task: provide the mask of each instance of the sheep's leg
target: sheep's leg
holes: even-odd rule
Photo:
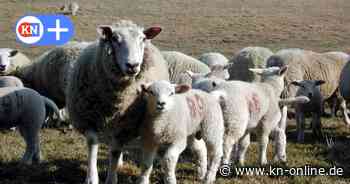
[[[86,136],[88,151],[88,170],[86,179],[85,183],[88,184],[98,184],[99,182],[97,167],[98,146],[98,140],[96,132],[92,131],[87,131],[85,135]]]
[[[250,144],[250,135],[251,134],[247,133],[240,139],[238,147],[238,155],[237,160],[240,165],[243,166],[245,161],[245,155],[248,148]]]
[[[210,184],[214,183],[216,179],[216,175],[218,168],[220,165],[221,160],[223,153],[223,141],[222,139],[223,135],[223,131],[221,135],[219,134],[214,137],[207,137],[205,141],[207,146],[208,156],[208,163],[209,161],[208,169],[204,182],[206,184]]]
[[[150,182],[150,176],[153,168],[153,164],[155,157],[157,153],[157,147],[153,146],[149,147],[150,146],[144,146],[143,150],[144,152],[143,156],[142,165],[141,170],[142,168],[141,175],[138,182],[136,183],[143,184],[149,184]]]
[[[343,115],[344,123],[349,126],[350,126],[350,120],[347,112],[347,108],[345,99],[342,98],[341,101],[340,107]]]
[[[287,160],[286,149],[287,143],[285,131],[286,129],[286,123],[288,110],[287,106],[283,106],[281,112],[282,112],[282,116],[279,124],[278,127],[275,128],[274,133],[275,151],[274,161],[279,161],[286,162]]]
[[[281,114],[279,114],[279,111],[272,114],[277,114],[270,117],[268,117],[263,121],[261,123],[261,127],[259,133],[259,144],[260,142],[259,148],[260,152],[259,153],[259,161],[260,165],[266,165],[267,163],[267,148],[269,140],[269,136],[271,132],[273,129],[273,127],[278,126],[278,124],[281,119]]]
[[[167,184],[176,184],[176,174],[175,176],[176,165],[180,154],[182,153],[186,146],[186,141],[182,142],[170,145],[164,156],[163,162],[163,166],[165,174],[164,182]]]
[[[34,160],[37,161],[37,163],[40,159],[39,137],[38,132],[39,132],[39,128],[32,127],[28,127],[20,126],[19,129],[20,133],[24,139],[26,143],[26,149],[21,161],[22,163],[30,165]],[[33,160],[33,157],[34,158],[36,159]]]
[[[123,159],[122,161],[123,156],[122,154],[121,147],[118,143],[116,139],[117,138],[112,138],[112,142],[110,146],[109,153],[109,165],[107,178],[105,183],[108,184],[117,184],[118,182],[117,169],[122,166]]]
[[[314,113],[312,115],[312,131],[314,136],[319,139],[322,138],[321,122],[320,118],[320,114]]]
[[[300,143],[304,142],[304,137],[305,121],[305,117],[303,113],[301,112],[297,112],[296,121],[297,119],[297,141]]]
[[[198,169],[197,168],[198,174],[200,179],[203,180],[207,171],[207,151],[205,142],[202,140],[204,139],[198,140],[193,136],[192,135],[189,139],[189,147],[193,150],[197,157],[197,161]]]

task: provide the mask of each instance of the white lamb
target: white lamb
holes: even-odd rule
[[[286,138],[284,130],[285,126],[285,117],[281,119],[281,111],[279,106],[280,102],[280,95],[284,87],[284,77],[287,67],[272,67],[264,69],[249,69],[252,71],[262,76],[262,82],[257,82],[251,83],[240,81],[227,81],[211,78],[212,79],[201,80],[192,87],[208,91],[225,93],[226,95],[222,108],[224,115],[225,127],[223,163],[228,164],[230,161],[232,148],[235,143],[239,143],[237,159],[241,165],[244,165],[245,154],[250,143],[250,134],[252,130],[257,130],[259,140],[260,144],[259,149],[260,149],[259,162],[262,165],[267,164],[266,152],[270,134],[272,131],[275,135],[276,147],[276,151],[275,160],[286,161],[286,155],[285,151],[286,143]]]
[[[153,162],[159,147],[166,145],[168,146],[164,157],[165,183],[176,184],[175,170],[179,155],[183,152],[187,145],[187,142],[193,146],[199,157],[200,163],[199,174],[204,183],[214,183],[216,177],[216,173],[221,160],[224,129],[222,113],[219,101],[220,96],[216,97],[210,94],[200,90],[188,90],[191,88],[187,85],[179,85],[171,84],[166,81],[158,81],[142,85],[142,90],[147,103],[146,118],[141,131],[143,143],[144,155],[142,174],[139,182],[143,184],[148,184],[150,175],[152,170]],[[203,138],[208,152],[208,172],[207,170],[206,149],[198,138]]]

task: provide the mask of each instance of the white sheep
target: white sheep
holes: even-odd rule
[[[225,101],[222,107],[224,115],[225,126],[223,163],[227,164],[230,160],[231,151],[234,144],[238,142],[239,146],[237,158],[240,164],[244,165],[245,153],[250,143],[250,132],[253,130],[257,130],[260,144],[259,147],[260,151],[259,158],[259,164],[267,164],[266,151],[270,133],[274,132],[276,138],[277,152],[274,158],[282,161],[286,161],[286,156],[285,149],[286,145],[285,126],[285,120],[281,122],[281,111],[279,105],[281,91],[284,89],[284,75],[287,71],[287,67],[270,67],[272,68],[260,69],[249,69],[252,71],[260,75],[263,81],[251,83],[240,81],[226,81],[213,78],[199,81],[198,83],[193,85],[193,87],[207,91],[226,93]]]
[[[304,142],[305,117],[305,113],[310,112],[312,113],[312,119],[311,123],[312,127],[312,131],[314,135],[317,139],[322,137],[321,124],[321,118],[323,107],[323,97],[320,90],[320,85],[324,84],[326,82],[322,80],[303,80],[301,81],[293,81],[291,84],[298,86],[299,88],[296,93],[296,96],[307,96],[310,100],[310,102],[303,104],[296,104],[295,107],[297,126],[297,134],[298,134],[297,138],[298,142]]]
[[[193,71],[191,72],[206,74],[210,72],[210,68],[206,65],[200,61],[192,57],[177,51],[163,51],[161,52],[168,66],[168,70],[171,83],[182,84],[186,84],[191,85],[192,82],[190,77],[189,77],[184,73],[188,70]]]
[[[13,127],[17,127],[21,135],[24,139],[26,144],[26,149],[23,157],[22,158],[21,162],[25,164],[32,164],[32,162],[38,163],[40,159],[39,130],[40,130],[45,120],[45,112],[46,106],[50,107],[56,114],[59,117],[58,109],[54,102],[47,98],[42,96],[34,90],[28,88],[20,87],[2,87],[0,90],[0,128],[7,129]]]
[[[150,41],[161,32],[161,27],[153,27],[145,29],[137,25],[130,21],[122,20],[112,25],[102,25],[97,28],[99,35],[98,40],[85,48],[79,56],[72,69],[68,82],[66,103],[73,126],[86,137],[88,152],[88,170],[86,180],[86,184],[98,184],[99,182],[97,167],[97,159],[99,134],[108,138],[99,140],[104,140],[108,143],[110,150],[110,159],[107,179],[106,184],[117,184],[117,176],[116,169],[121,160],[122,152],[124,145],[138,136],[138,128],[144,119],[145,103],[143,99],[138,95],[137,90],[141,84],[156,80],[169,80],[166,64],[160,52]]]
[[[167,149],[164,157],[165,183],[176,184],[175,169],[179,155],[185,150],[188,140],[193,145],[197,141],[196,134],[200,134],[204,141],[208,152],[208,162],[209,164],[207,172],[207,167],[205,154],[199,153],[200,159],[202,164],[200,167],[200,178],[206,183],[214,183],[217,170],[221,160],[222,152],[222,145],[224,130],[224,126],[221,108],[219,103],[220,99],[200,90],[188,90],[191,88],[187,85],[174,85],[166,81],[158,81],[142,85],[142,90],[147,102],[146,118],[141,130],[143,144],[143,148],[145,155],[140,183],[144,184],[148,184],[153,165],[153,161],[157,153],[159,147],[165,145],[170,145]],[[203,152],[199,146],[196,150]]]
[[[31,64],[32,64],[31,60],[26,56],[17,50],[16,49],[4,48],[0,48],[0,75],[18,75],[22,69]]]
[[[223,66],[228,64],[229,60],[223,55],[221,53],[213,52],[208,52],[210,53],[205,53],[200,56],[199,59],[200,61],[204,63],[210,67],[214,66],[215,65],[219,65]]]

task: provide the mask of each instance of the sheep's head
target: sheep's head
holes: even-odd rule
[[[7,49],[0,49],[0,72],[1,74],[5,73],[9,70],[10,66],[10,64],[12,57],[13,57],[19,52],[16,50],[9,49],[5,48]]]
[[[130,21],[120,21],[119,23],[111,25],[102,25],[97,28],[98,32],[100,36],[100,39],[104,45],[103,54],[112,57],[113,62],[116,63],[123,74],[129,76],[136,76],[140,72],[144,57],[144,53],[146,42],[152,39],[156,36],[161,32],[161,27],[152,27],[145,30]]]
[[[190,86],[186,85],[180,85],[172,84],[167,81],[155,81],[157,82],[153,82],[141,85],[142,91],[144,94],[146,98],[148,104],[148,108],[150,108],[154,112],[163,112],[167,111],[172,108],[172,107],[174,103],[174,98],[173,98],[175,94],[187,92],[190,88]]]
[[[210,92],[214,90],[219,84],[225,81],[225,71],[224,73],[225,68],[222,66],[220,66],[220,69],[216,70],[215,69],[207,74],[195,73],[190,71],[186,71],[186,74],[191,77],[192,81],[192,88],[197,89],[204,90],[202,91]]]
[[[306,96],[311,99],[314,95],[315,92],[320,90],[320,85],[324,84],[326,82],[322,80],[304,80],[300,81],[294,81],[290,83],[296,86],[299,86],[297,93],[298,96]]]

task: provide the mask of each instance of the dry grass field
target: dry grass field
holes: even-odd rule
[[[177,50],[195,56],[208,51],[218,51],[230,58],[240,49],[247,46],[263,46],[268,47],[275,51],[284,48],[296,47],[314,50],[319,52],[336,50],[350,52],[350,3],[346,0],[193,0],[75,0],[80,3],[81,9],[76,17],[71,17],[75,25],[76,32],[74,40],[80,40],[91,41],[97,39],[96,26],[100,24],[107,24],[120,19],[130,19],[145,26],[154,25],[159,25],[163,27],[163,32],[152,42],[163,50]],[[42,153],[44,160],[40,165],[26,166],[18,165],[18,161],[24,151],[24,143],[18,132],[6,131],[0,131],[0,184],[68,184],[84,183],[86,167],[86,159],[85,141],[83,137],[74,131],[64,131],[53,129],[43,129],[41,133]],[[341,118],[322,118],[325,133],[333,138],[336,144],[332,149],[328,148],[324,140],[318,141],[312,138],[310,132],[307,132],[305,144],[295,143],[295,120],[289,120],[288,133],[288,163],[283,167],[301,167],[307,165],[330,168],[336,165],[345,169],[344,175],[340,177],[334,176],[300,176],[276,177],[262,176],[218,177],[217,184],[241,183],[258,184],[274,184],[281,183],[286,184],[331,183],[344,184],[350,182],[350,131],[342,122]],[[27,13],[52,13],[59,12],[59,8],[65,1],[47,0],[0,0],[0,47],[17,48],[32,58],[34,58],[49,48],[47,47],[29,47],[23,46],[16,42],[15,34],[13,28],[17,19]],[[140,172],[131,151],[127,156],[125,165],[120,171],[120,183],[127,184],[135,182]],[[196,175],[191,159],[185,158],[178,164],[177,175],[179,183],[192,184],[197,184]],[[103,144],[99,154],[99,173],[101,182],[105,181],[107,166],[107,147]],[[247,160],[247,166],[257,166],[257,147],[254,140],[248,151]],[[162,183],[159,165],[157,164],[152,176],[152,183]],[[272,159],[272,147],[269,145],[269,159]]]

